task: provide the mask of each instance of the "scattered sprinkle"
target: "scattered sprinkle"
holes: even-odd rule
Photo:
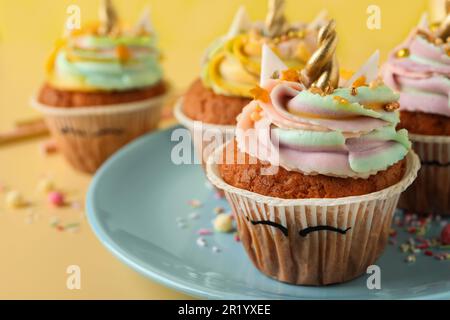
[[[397,235],[397,231],[394,229],[390,229],[389,234],[390,237],[396,237]]]
[[[55,216],[52,216],[49,221],[50,225],[50,226],[55,227],[59,224],[60,220],[59,217]]]
[[[202,202],[196,199],[191,199],[193,200],[188,201],[188,204],[194,208],[198,208],[202,207]]]
[[[440,240],[443,245],[450,245],[450,224],[447,224],[442,230],[440,236]]]
[[[222,207],[215,207],[213,210],[215,214],[220,214],[225,212],[225,209]]]
[[[216,253],[220,253],[221,251],[221,249],[219,247],[215,246],[213,246],[212,249],[213,252]]]
[[[214,230],[218,232],[223,232],[225,233],[230,232],[234,229],[233,228],[232,220],[229,214],[221,213],[216,216],[216,217],[213,221]]]
[[[43,142],[40,146],[41,153],[44,155],[47,155],[52,154],[58,152],[58,147],[56,141],[52,140],[48,140],[48,141]]]
[[[416,256],[412,254],[410,255],[408,255],[405,259],[406,262],[409,263],[414,263],[416,260]]]
[[[200,235],[204,236],[213,234],[213,232],[211,230],[207,229],[199,229],[197,232],[198,235]]]
[[[430,250],[425,250],[424,253],[426,256],[433,256],[433,252]]]
[[[200,216],[200,214],[196,212],[191,212],[193,213],[190,213],[188,217],[193,220],[198,219]]]
[[[397,244],[397,240],[395,239],[389,239],[388,243],[391,245],[396,245]]]
[[[234,239],[236,242],[240,242],[240,238],[238,233],[236,233],[238,232],[234,233]]]
[[[75,210],[81,210],[82,208],[83,207],[81,202],[77,201],[73,201],[71,204],[71,208]]]
[[[45,179],[40,180],[37,187],[38,191],[42,193],[46,194],[50,192],[55,190],[55,186],[52,180],[48,178],[43,178]]]
[[[55,191],[53,191],[48,194],[48,202],[52,205],[56,207],[61,207],[65,205],[65,198],[63,193]]]
[[[7,208],[8,207],[14,209],[23,207],[27,204],[26,203],[22,195],[19,191],[12,190],[12,191],[7,192],[5,200]]]
[[[223,198],[224,197],[223,192],[219,191],[217,191],[216,193],[215,191],[214,198],[217,200],[219,200]]]
[[[64,229],[70,232],[78,232],[79,230],[80,224],[78,223],[69,223],[64,226]]]
[[[205,247],[207,246],[207,242],[206,241],[203,237],[199,237],[196,241],[197,245],[201,247]]]
[[[184,229],[188,226],[183,222],[178,222],[177,225],[177,227],[181,229]]]

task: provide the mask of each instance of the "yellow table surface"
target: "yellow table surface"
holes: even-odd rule
[[[62,299],[117,298],[141,299],[146,298],[171,299],[188,297],[159,285],[141,276],[118,261],[101,245],[90,229],[84,215],[84,200],[90,177],[76,172],[67,165],[60,155],[43,156],[38,149],[43,139],[23,142],[0,147],[0,183],[21,192],[33,204],[28,208],[13,210],[5,208],[4,193],[0,192],[0,298],[58,298]],[[67,6],[74,3],[79,5],[82,11],[82,19],[90,20],[96,16],[98,2],[90,0],[69,1],[39,0],[0,0],[0,130],[5,130],[13,126],[14,121],[38,116],[28,105],[28,97],[42,82],[44,61],[54,41],[61,33]],[[178,88],[184,88],[199,73],[199,61],[204,49],[217,36],[225,33],[234,13],[240,4],[245,4],[253,19],[263,19],[267,4],[262,0],[173,0],[169,1],[143,0],[115,0],[122,16],[129,20],[136,18],[143,6],[150,3],[155,27],[159,34],[162,49],[165,55],[164,66],[168,79]],[[375,49],[381,49],[382,58],[386,57],[388,51],[405,37],[427,5],[427,0],[353,0],[325,0],[307,1],[287,0],[288,18],[309,21],[323,8],[327,8],[331,16],[337,19],[340,42],[338,51],[341,65],[350,69],[355,68],[366,60]],[[67,193],[70,200],[82,203],[83,209],[66,208],[56,209],[49,207],[44,196],[36,191],[36,185],[43,176],[52,177],[58,187]],[[382,15],[382,27],[379,31],[366,29],[367,7],[374,3],[380,6]],[[66,285],[66,268],[70,265],[79,265],[81,269],[81,290],[67,290]],[[58,216],[62,223],[80,223],[79,232],[59,231],[50,225],[50,221]]]

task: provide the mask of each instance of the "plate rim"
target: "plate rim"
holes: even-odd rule
[[[101,244],[109,251],[120,261],[138,273],[160,284],[168,287],[182,293],[188,294],[195,298],[226,300],[247,300],[268,299],[268,297],[251,296],[235,293],[221,291],[209,288],[205,289],[203,286],[184,280],[153,267],[123,250],[118,243],[111,238],[97,218],[97,214],[94,204],[94,199],[98,184],[111,165],[145,143],[152,137],[158,134],[162,134],[172,131],[177,128],[182,127],[178,124],[146,134],[125,146],[119,150],[102,165],[92,178],[86,194],[86,204],[85,206],[88,223]],[[405,300],[450,299],[450,293],[440,292],[442,293],[433,293],[420,296],[413,296],[406,294],[399,297],[392,297],[392,299]],[[312,298],[303,295],[295,298],[299,300],[306,300],[310,299],[319,300],[328,300],[325,298]],[[367,300],[362,299],[347,297],[343,297],[342,300]],[[388,300],[389,298],[380,296],[368,299],[375,299]],[[287,299],[280,296],[280,299]]]

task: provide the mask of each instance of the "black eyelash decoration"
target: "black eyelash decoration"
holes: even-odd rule
[[[119,135],[123,133],[124,131],[123,129],[119,128],[103,128],[96,132],[95,135],[99,136],[104,135]]]
[[[330,226],[325,225],[323,226],[318,226],[310,227],[303,229],[299,231],[299,235],[302,237],[305,237],[310,233],[317,231],[321,231],[323,230],[337,232],[341,234],[345,235],[347,231],[351,229],[351,227],[348,227],[348,228],[344,230],[339,228],[337,228]]]
[[[248,221],[249,221],[253,224],[251,225],[259,225],[257,224],[268,225],[277,228],[287,237],[288,235],[288,229],[285,227],[277,223],[270,221],[253,221],[246,217]]]
[[[103,128],[97,131],[98,132],[89,133],[83,130],[69,127],[64,127],[60,130],[62,134],[70,134],[78,136],[84,136],[82,137],[88,136],[92,136],[96,137],[108,135],[119,135],[123,134],[125,130],[121,128]]]

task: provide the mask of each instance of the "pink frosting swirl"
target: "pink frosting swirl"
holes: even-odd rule
[[[405,42],[396,48],[391,53],[388,60],[383,69],[383,75],[385,83],[393,89],[400,92],[400,100],[401,110],[431,113],[450,117],[450,104],[449,100],[450,92],[450,58],[447,54],[444,45],[436,45],[430,42],[422,36],[418,34],[418,29],[414,29]],[[406,49],[410,51],[408,56],[399,58],[395,54],[402,49]]]

